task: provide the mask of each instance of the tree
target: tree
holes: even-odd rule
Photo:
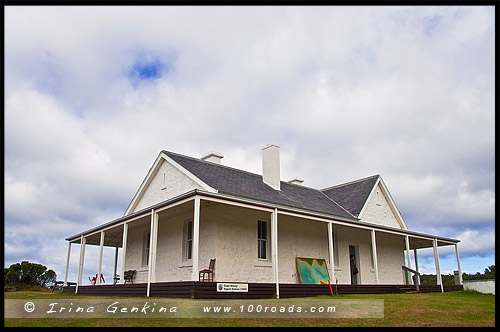
[[[479,273],[481,272],[476,272],[476,274],[471,274],[463,273],[463,280],[474,280],[491,279],[495,279],[495,265],[490,265],[492,266],[489,266],[485,269],[483,274]]]
[[[31,263],[27,261],[22,261],[21,263],[17,263],[13,264],[8,268],[4,268],[4,274],[5,284],[11,284],[18,283],[28,285],[46,287],[52,284],[56,281],[56,274],[52,269],[47,270],[47,267],[40,264],[35,263]]]
[[[484,274],[487,279],[494,279],[495,277],[495,265],[490,265],[492,266],[489,266],[485,269]]]
[[[462,280],[474,280],[491,279],[495,279],[495,265],[491,265],[484,270],[484,274],[477,272],[473,274],[462,273]],[[436,285],[436,274],[423,274],[420,276],[421,284],[424,285]],[[448,274],[442,274],[443,285],[452,285],[455,283],[454,279],[454,275]]]

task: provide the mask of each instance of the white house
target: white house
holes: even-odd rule
[[[311,188],[302,184],[303,179],[295,178],[287,182],[281,181],[280,170],[279,145],[269,144],[262,149],[262,174],[256,174],[221,165],[222,153],[211,152],[199,159],[167,151],[160,152],[122,217],[67,238],[69,242],[65,282],[66,285],[72,244],[80,244],[80,254],[77,291],[82,285],[82,275],[86,245],[100,245],[101,253],[96,271],[101,272],[103,246],[116,247],[115,272],[121,276],[120,283],[124,284],[124,271],[137,270],[133,283],[144,285],[147,297],[155,283],[198,282],[200,270],[207,268],[210,260],[216,258],[214,277],[215,282],[275,284],[275,295],[280,296],[280,284],[300,284],[296,264],[296,256],[326,259],[331,282],[341,285],[405,285],[407,269],[418,271],[417,249],[434,247],[437,283],[443,289],[439,268],[438,246],[455,245],[459,271],[458,240],[409,231],[384,181],[377,175],[322,189]],[[121,248],[122,263],[119,272],[117,266],[118,248]],[[351,254],[356,262],[357,274],[352,273]],[[415,267],[410,265],[410,249],[414,254]]]

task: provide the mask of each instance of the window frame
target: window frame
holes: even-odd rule
[[[373,247],[371,243],[369,247],[370,263],[370,269],[373,270],[374,270],[374,264]]]
[[[270,232],[270,222],[263,220],[258,220],[257,223],[257,260],[261,262],[270,262],[270,240],[269,236]],[[262,256],[262,244],[265,244],[264,252],[264,256]],[[262,237],[264,232],[265,237]]]
[[[332,228],[332,239],[333,249],[334,263],[334,267],[339,267],[339,259],[338,234],[337,230],[336,230]]]
[[[163,190],[167,188],[167,174],[164,170],[163,175],[162,181],[162,185],[161,189]]]
[[[182,257],[182,261],[185,262],[192,262],[192,255],[193,249],[192,251],[193,235],[193,226],[194,224],[192,219],[189,219],[184,221],[183,226]]]
[[[149,230],[143,232],[143,241],[142,260],[142,267],[147,267],[149,266],[150,246],[150,239],[151,239]]]

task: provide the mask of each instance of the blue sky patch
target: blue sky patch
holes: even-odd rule
[[[137,64],[133,69],[135,73],[138,77],[140,79],[153,79],[161,77],[164,66],[160,61],[157,60],[153,62],[141,65],[142,64]]]
[[[162,77],[169,72],[169,67],[167,63],[163,62],[157,58],[149,58],[147,59],[136,59],[128,75],[130,79],[133,86],[136,87],[142,82],[150,81],[154,81]]]

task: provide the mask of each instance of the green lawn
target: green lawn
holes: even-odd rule
[[[280,299],[264,300],[268,303],[278,305],[286,301],[326,303],[325,301],[344,299],[384,299],[384,318],[363,318],[353,319],[337,318],[333,319],[299,318],[259,319],[235,318],[124,318],[85,318],[77,319],[45,318],[35,319],[5,318],[5,326],[10,327],[78,326],[87,327],[192,327],[314,327],[338,326],[350,327],[495,327],[495,296],[475,292],[461,291],[459,292],[414,294],[352,295],[345,295],[341,297],[322,296],[314,298]],[[58,293],[27,291],[5,292],[5,299],[106,299],[106,297],[85,296],[68,293]],[[188,299],[184,301],[200,301]],[[117,299],[110,296],[108,299]]]

